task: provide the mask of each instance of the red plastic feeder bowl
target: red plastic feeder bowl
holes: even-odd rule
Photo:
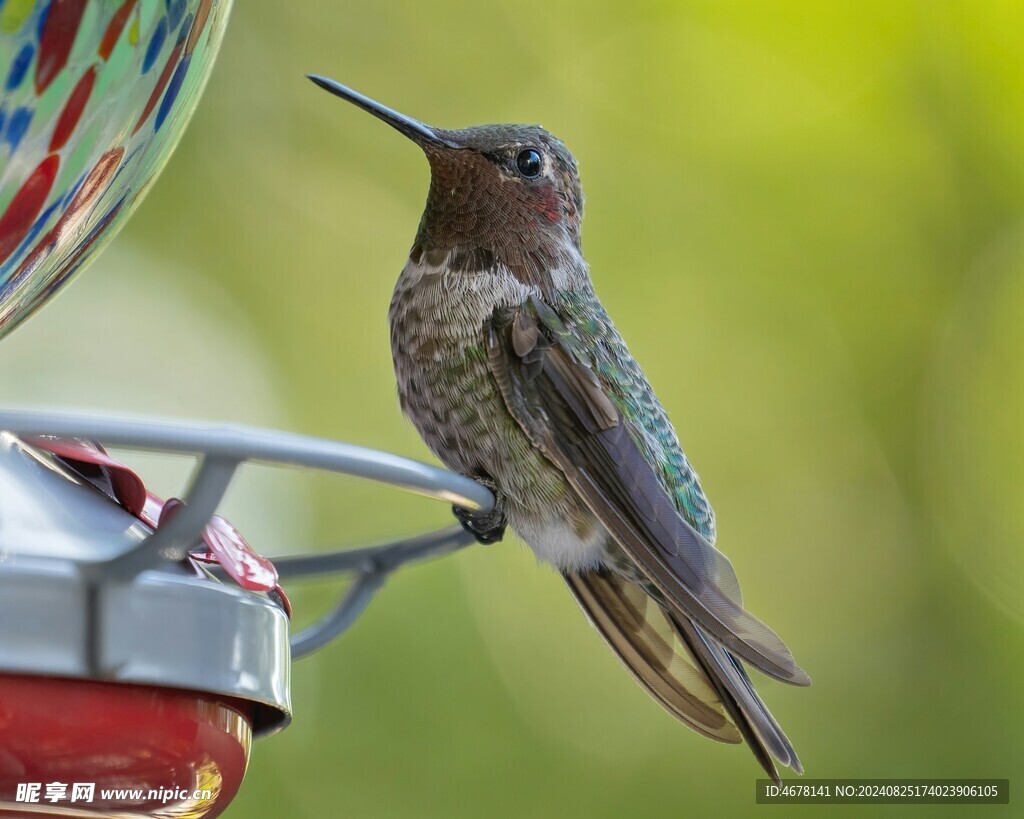
[[[66,815],[69,808],[100,814],[138,814],[150,816],[215,816],[233,799],[244,778],[252,739],[251,706],[242,701],[165,688],[42,677],[0,675],[0,814],[17,816]]]

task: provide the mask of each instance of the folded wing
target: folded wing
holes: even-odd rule
[[[489,365],[508,408],[534,444],[555,463],[627,555],[662,597],[666,610],[680,618],[691,620],[712,638],[765,673],[789,683],[805,685],[811,682],[780,638],[771,629],[743,608],[737,579],[728,559],[686,522],[633,437],[628,423],[607,395],[592,370],[561,343],[541,319],[551,308],[534,301],[517,309],[497,312],[485,330]]]

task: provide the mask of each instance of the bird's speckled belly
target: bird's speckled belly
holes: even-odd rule
[[[497,307],[519,305],[529,297],[530,289],[518,282],[495,281],[501,274],[455,274],[426,269],[410,262],[395,288],[390,311],[392,352],[402,408],[433,452],[450,468],[466,475],[491,478],[507,499],[510,526],[532,547],[538,557],[565,569],[596,565],[604,554],[605,532],[567,484],[562,474],[534,447],[507,409],[487,365],[483,325]]]

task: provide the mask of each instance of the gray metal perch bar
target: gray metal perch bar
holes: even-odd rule
[[[137,417],[104,417],[91,414],[24,410],[0,410],[0,429],[21,436],[56,436],[94,440],[106,446],[194,455],[198,460],[184,497],[185,508],[134,548],[98,565],[111,579],[130,578],[163,562],[180,560],[200,538],[202,530],[217,509],[238,467],[245,462],[309,467],[378,481],[450,504],[488,512],[494,505],[492,492],[476,482],[443,469],[384,452],[330,440],[239,425],[209,424]],[[303,656],[327,644],[354,623],[390,573],[412,561],[443,555],[474,542],[473,537],[456,525],[420,536],[367,547],[272,559],[283,581],[350,572],[356,577],[333,609],[290,639],[293,658]]]

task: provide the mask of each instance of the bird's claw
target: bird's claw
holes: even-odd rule
[[[452,507],[453,513],[464,529],[475,537],[478,542],[485,545],[489,545],[502,540],[507,526],[507,521],[504,496],[498,491],[492,480],[477,478],[479,482],[491,490],[495,498],[494,508],[490,512],[484,513],[470,510],[456,505]]]

